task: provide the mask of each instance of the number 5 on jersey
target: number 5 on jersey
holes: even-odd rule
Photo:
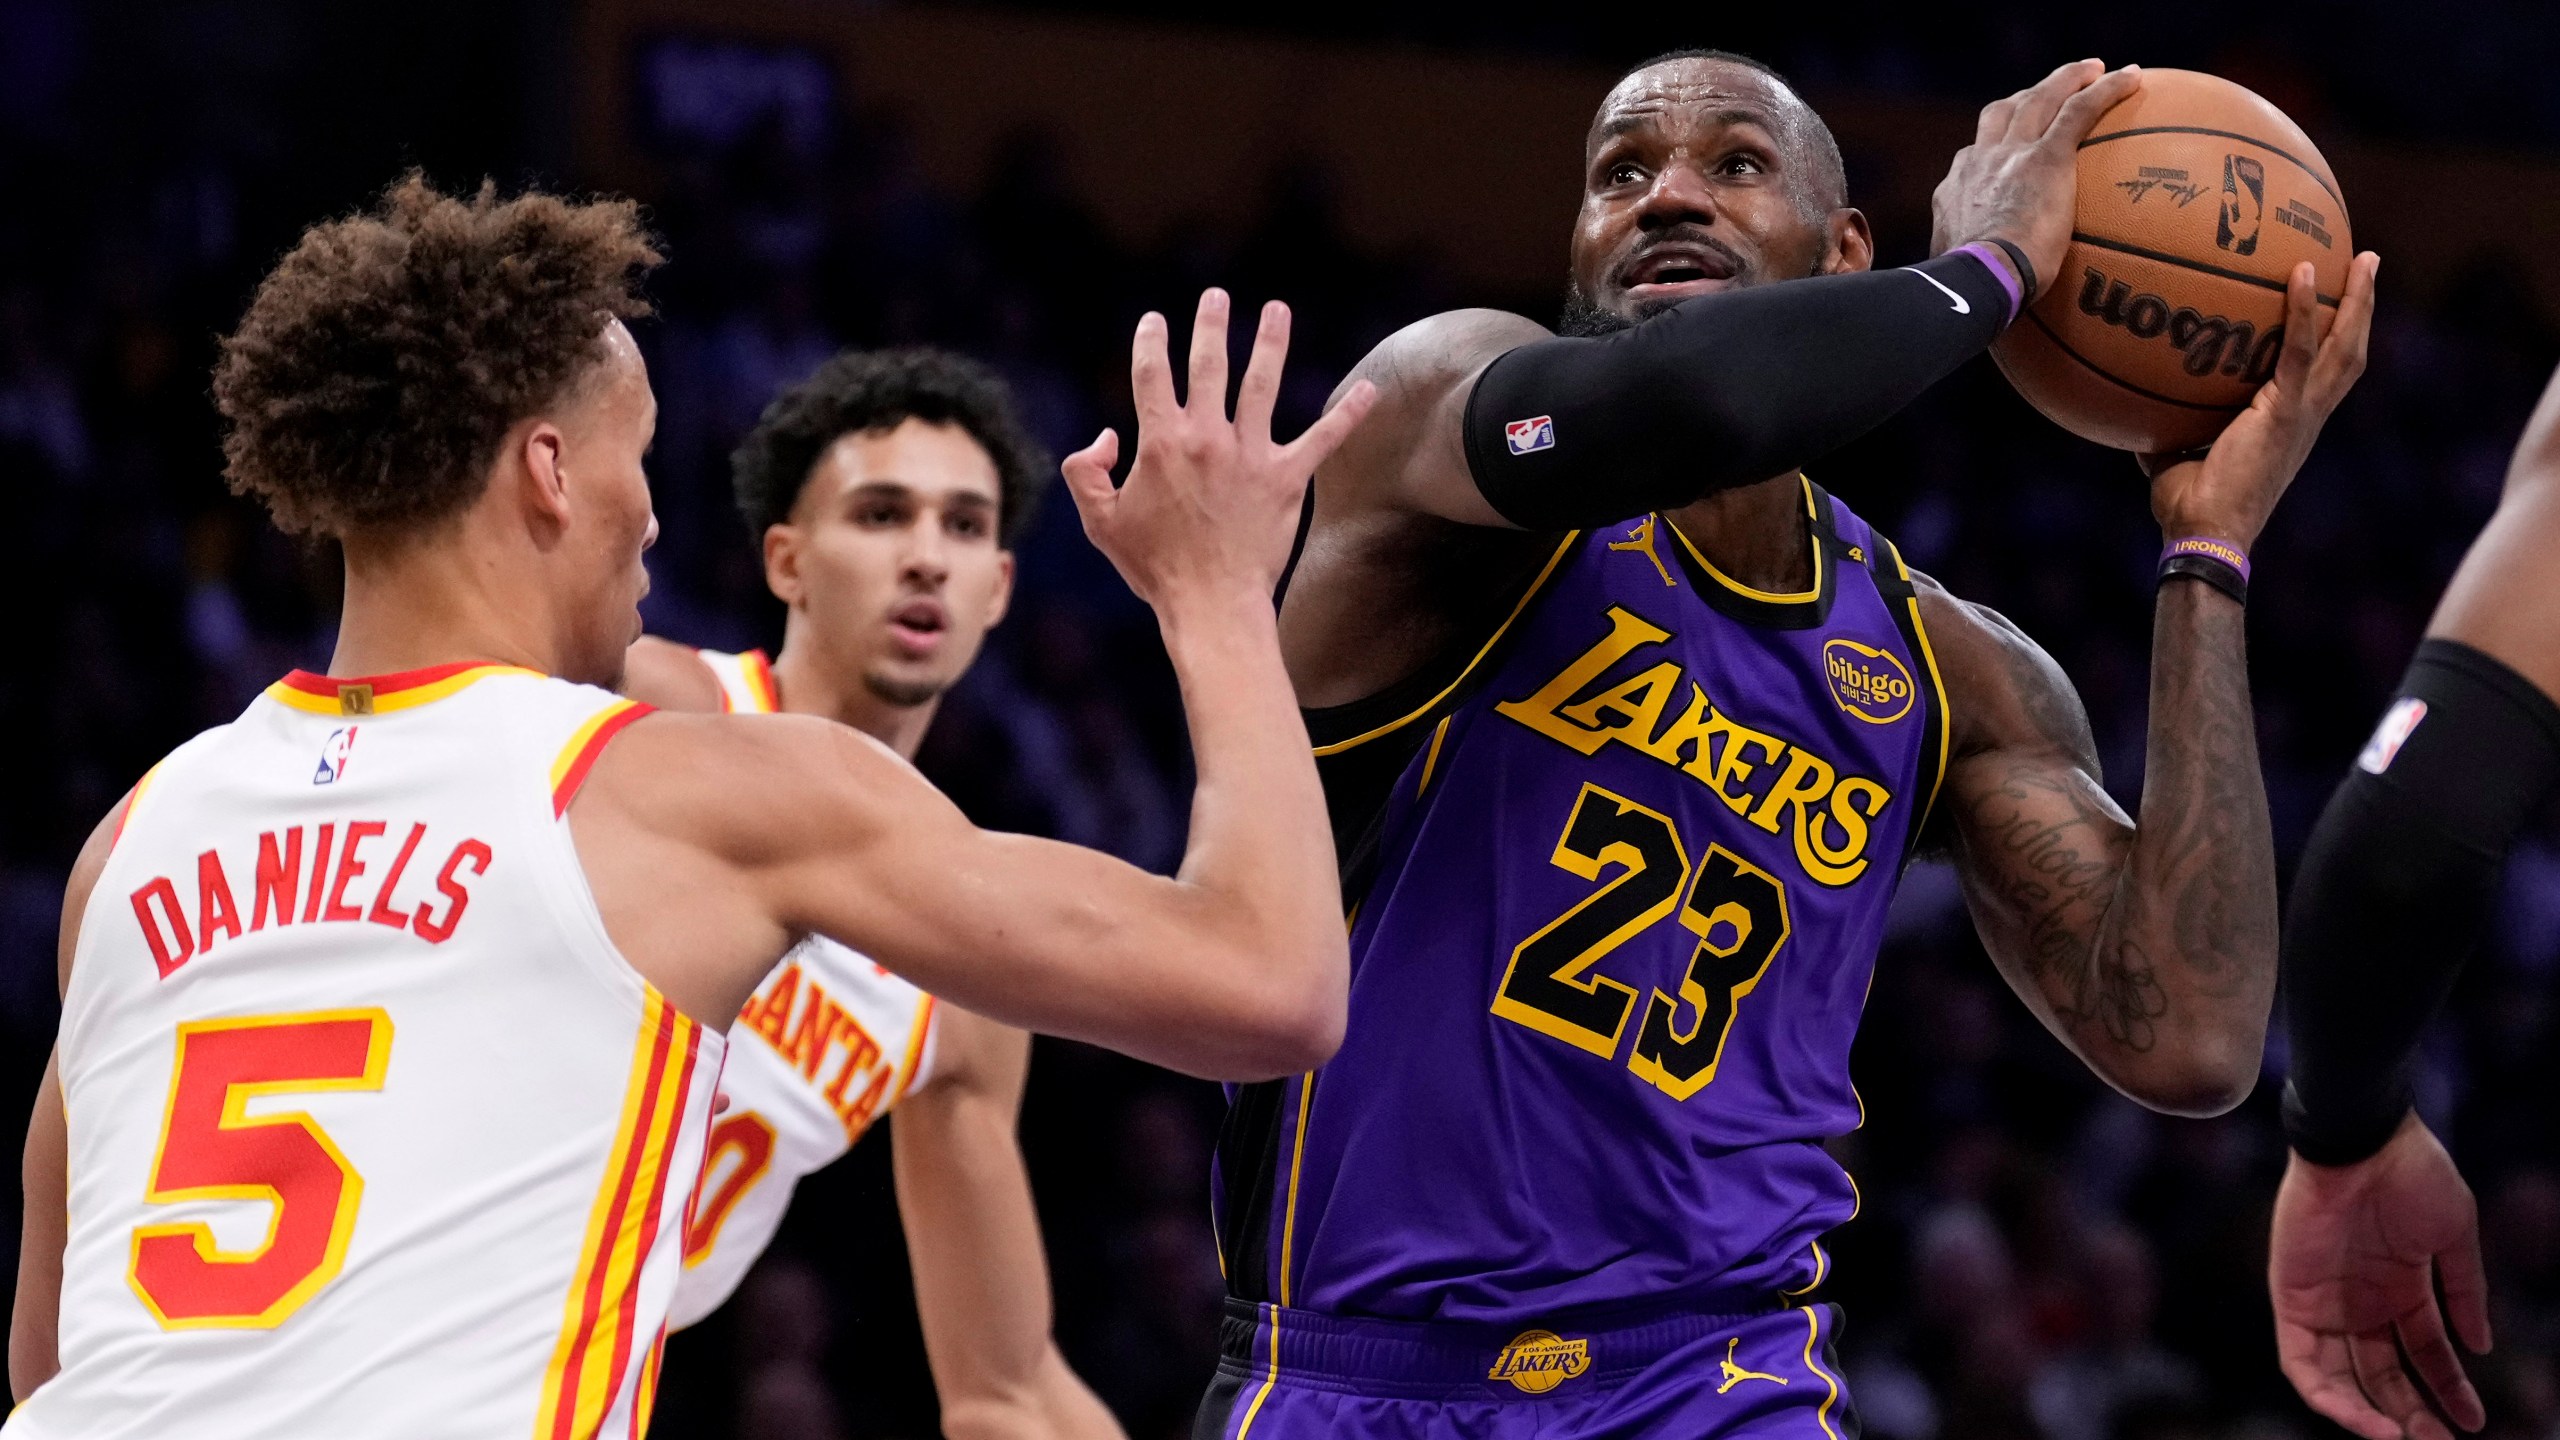
[[[286,1094],[382,1089],[393,1028],[385,1011],[368,1008],[192,1022],[180,1025],[168,1111],[145,1200],[155,1205],[197,1200],[257,1200],[272,1207],[264,1240],[247,1251],[224,1251],[207,1225],[197,1222],[144,1225],[134,1230],[130,1283],[164,1328],[274,1328],[340,1272],[364,1185],[361,1177],[309,1114],[297,1111],[247,1114],[251,1099]]]
[[[1741,999],[1752,991],[1790,934],[1784,884],[1719,845],[1711,844],[1693,869],[1676,825],[1667,815],[1588,782],[1578,796],[1550,862],[1584,880],[1597,881],[1614,866],[1619,873],[1515,948],[1491,1012],[1605,1058],[1615,1058],[1638,993],[1594,968],[1604,957],[1672,913],[1699,938],[1677,996],[1653,990],[1628,1065],[1630,1071],[1677,1099],[1686,1100],[1710,1083]]]

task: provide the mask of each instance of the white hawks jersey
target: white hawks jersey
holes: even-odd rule
[[[648,707],[518,668],[463,664],[349,681],[297,673],[167,758],[137,789],[82,917],[58,1044],[68,1126],[69,1227],[60,1310],[60,1369],[6,1423],[7,1440],[119,1437],[624,1437],[645,1427],[691,1181],[697,1176],[725,1039],[682,1016],[624,961],[606,934],[571,839],[566,807],[604,744]]]
[[[719,1086],[724,1105],[716,1118],[687,1229],[672,1324],[681,1329],[723,1304],[778,1231],[799,1180],[840,1158],[882,1114],[929,1080],[932,1072],[935,998],[839,942],[811,935],[787,954],[733,1023]],[[778,688],[764,654],[700,654],[720,681],[727,711],[771,714],[779,709]]]

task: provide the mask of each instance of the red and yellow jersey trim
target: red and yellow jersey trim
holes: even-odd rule
[[[747,651],[739,657],[742,671],[761,708],[758,713],[780,713],[781,709],[778,683],[767,655],[761,649]]]
[[[920,1062],[931,1030],[937,999],[928,992],[921,997],[901,1066],[900,1076],[892,1092],[889,1103],[892,1107],[905,1096],[919,1073]]]
[[[641,1373],[637,1397],[631,1413],[632,1420],[627,1440],[642,1440],[647,1433],[654,1408],[667,1332],[666,1326],[662,1325],[648,1355]]]
[[[645,1390],[653,1379],[656,1337],[635,1337],[641,1274],[655,1250],[671,1167],[685,1118],[701,1037],[700,1028],[651,989],[634,1050],[624,1110],[591,1216],[576,1275],[566,1298],[562,1328],[546,1376],[536,1440],[593,1440],[621,1394],[636,1345],[652,1347],[640,1380]]]
[[[555,818],[564,815],[601,752],[619,732],[633,722],[653,712],[653,707],[639,701],[621,700],[601,709],[575,732],[552,764],[551,779]]]
[[[341,678],[295,670],[270,686],[265,693],[270,698],[297,710],[324,715],[374,715],[422,705],[447,697],[491,675],[539,675],[535,670],[490,662],[459,662],[384,675]]]
[[[154,764],[136,783],[125,798],[108,843],[110,853],[115,848],[154,781],[166,763],[165,756],[162,761]]]
[[[698,648],[694,653],[712,673],[721,693],[722,713],[772,714],[781,712],[779,685],[768,656],[761,649],[732,653]],[[739,692],[744,689],[743,705]]]

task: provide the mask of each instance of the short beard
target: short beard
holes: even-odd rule
[[[1577,283],[1570,283],[1557,326],[1558,335],[1573,338],[1591,338],[1620,332],[1632,328],[1640,322],[1601,307],[1588,296]]]
[[[886,704],[902,708],[914,708],[937,700],[948,687],[945,683],[901,680],[866,671],[861,678],[864,687],[877,699]]]

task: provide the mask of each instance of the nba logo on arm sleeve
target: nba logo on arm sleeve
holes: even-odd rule
[[[1552,416],[1541,416],[1507,422],[1504,428],[1509,452],[1514,455],[1524,455],[1553,448],[1555,443],[1554,424]]]
[[[2388,710],[2356,762],[2358,768],[2373,775],[2383,774],[2426,715],[2428,708],[2424,700],[2414,696],[2403,696]]]

